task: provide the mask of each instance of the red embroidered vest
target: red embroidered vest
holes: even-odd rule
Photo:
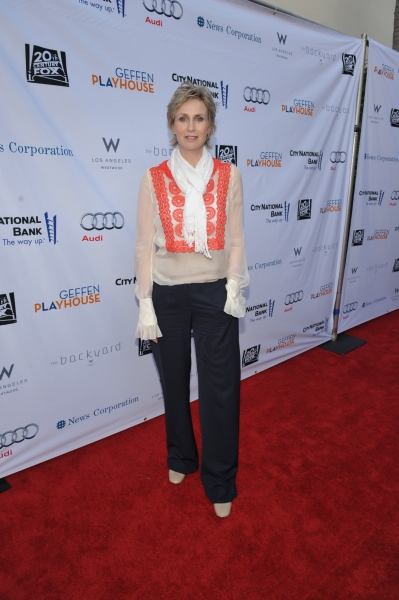
[[[194,252],[194,246],[190,248],[183,238],[182,230],[183,224],[183,210],[185,199],[174,179],[166,161],[150,169],[151,176],[158,204],[160,217],[166,241],[166,251],[171,252]],[[206,192],[203,196],[207,215],[207,241],[209,250],[223,250],[225,242],[225,229],[227,217],[226,206],[231,168],[230,164],[214,159],[214,167],[212,175],[207,185]],[[216,189],[216,202],[214,192],[215,184],[214,177],[217,172],[218,178]]]

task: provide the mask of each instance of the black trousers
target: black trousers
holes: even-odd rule
[[[239,405],[240,383],[240,357],[238,333],[238,319],[227,314],[223,310],[226,299],[225,279],[209,283],[162,286],[154,283],[152,298],[160,329],[163,335],[152,347],[164,394],[167,446],[168,454],[167,463],[169,468],[180,473],[188,474],[198,470],[198,452],[193,430],[190,408],[191,332],[193,329],[198,371],[199,401],[202,436],[201,477],[206,495],[213,504],[232,501],[236,496],[236,475],[238,463]]]

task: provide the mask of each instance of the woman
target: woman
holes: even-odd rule
[[[215,132],[216,107],[209,89],[186,83],[176,90],[167,108],[168,125],[173,135],[171,144],[176,147],[169,160],[148,170],[141,180],[138,205],[136,249],[136,294],[140,304],[139,321],[135,336],[145,340],[152,339],[152,347],[164,394],[169,480],[176,484],[198,469],[198,453],[192,425],[190,407],[191,331],[193,331],[197,358],[202,447],[201,478],[206,494],[219,517],[230,515],[231,503],[237,494],[235,481],[238,463],[238,443],[240,360],[238,333],[238,317],[244,317],[245,311],[241,288],[247,286],[249,280],[244,247],[242,216],[243,209],[241,176],[237,168],[212,158],[208,150],[210,137]]]

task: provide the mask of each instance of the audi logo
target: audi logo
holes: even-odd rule
[[[399,191],[393,191],[391,195],[391,200],[399,200]]]
[[[243,96],[246,102],[250,102],[262,104],[267,105],[270,101],[270,95],[269,91],[247,86],[244,90]]]
[[[301,301],[303,298],[303,292],[302,290],[291,294],[288,294],[285,299],[285,305],[287,305],[295,303]]]
[[[336,151],[338,152],[331,152],[330,157],[330,161],[333,163],[344,163],[346,160],[347,155],[346,152],[340,151]]]
[[[82,216],[80,224],[83,229],[87,231],[97,230],[99,231],[105,229],[110,230],[114,228],[117,229],[122,229],[124,225],[124,219],[123,215],[119,212],[109,212],[103,213],[97,212],[99,213],[86,213]]]
[[[37,434],[39,430],[38,425],[33,423],[24,427],[20,427],[14,430],[7,431],[0,435],[0,450],[5,447],[8,447],[15,443],[19,443],[26,439],[30,439],[34,438]]]
[[[181,4],[176,0],[143,0],[143,4],[147,11],[156,13],[160,15],[164,15],[166,17],[172,17],[177,20],[181,19],[183,12],[183,8]],[[147,6],[149,3],[150,7]]]
[[[353,302],[345,305],[343,310],[343,314],[347,314],[357,309],[358,303],[359,302]]]

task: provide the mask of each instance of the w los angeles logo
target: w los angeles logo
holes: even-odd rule
[[[285,45],[287,37],[287,34],[280,34],[278,31],[277,34],[279,43]]]

